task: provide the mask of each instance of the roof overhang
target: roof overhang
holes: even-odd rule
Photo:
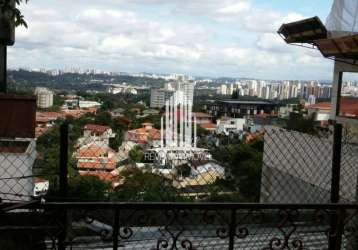
[[[316,16],[311,18],[310,18],[290,23],[284,24],[279,28],[278,32],[283,39],[284,39],[286,43],[290,44],[295,43],[307,43],[312,44],[315,40],[327,38],[327,30],[319,18]]]
[[[357,60],[358,58],[358,34],[354,34],[356,35],[350,35],[341,37],[325,39],[322,39],[315,41],[315,44],[320,51],[324,57],[333,57],[341,59],[348,59]]]

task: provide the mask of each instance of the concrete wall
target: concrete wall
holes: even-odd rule
[[[31,141],[25,153],[0,153],[0,196],[2,199],[19,200],[30,200],[29,196],[33,195],[33,190],[34,186],[32,177],[26,178],[13,179],[13,177],[30,176],[32,175],[32,168],[36,158],[36,145],[35,140],[31,140]],[[12,194],[24,195],[24,197],[11,195]]]

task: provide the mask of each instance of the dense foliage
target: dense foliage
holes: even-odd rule
[[[112,197],[113,200],[126,201],[148,201],[152,202],[159,201],[174,201],[179,200],[177,196],[176,191],[164,178],[149,172],[143,172],[139,169],[133,168],[122,173],[125,178],[124,184],[120,186],[113,192]]]
[[[239,193],[239,200],[243,200],[247,202],[258,202],[260,194],[261,174],[263,150],[263,141],[255,141],[249,145],[242,142],[233,144],[223,145],[214,148],[212,151],[213,158],[220,162],[224,166],[225,166],[229,173],[226,180],[222,180],[216,183],[221,190],[231,191],[235,193]]]
[[[125,82],[137,86],[147,85],[153,87],[158,87],[163,85],[165,81],[164,79],[156,79],[145,77],[138,77],[126,75],[89,74],[65,73],[57,75],[53,75],[41,72],[36,72],[24,70],[8,70],[9,81],[14,87],[29,88],[33,88],[39,86],[57,90],[66,90],[71,92],[78,91],[83,91],[85,92],[89,90],[96,91],[105,91],[107,87],[103,84],[119,84]]]

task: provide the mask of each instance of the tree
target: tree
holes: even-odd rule
[[[95,119],[95,123],[102,125],[105,125],[110,126],[112,122],[112,119],[110,114],[106,111],[101,111],[96,115]]]
[[[101,110],[103,111],[107,111],[108,113],[108,110],[111,110],[115,107],[113,102],[110,100],[105,100],[101,106]]]
[[[294,130],[299,132],[311,134],[315,134],[317,132],[316,129],[314,118],[314,113],[312,116],[308,117],[303,117],[303,114],[301,113],[295,113],[291,112],[288,121],[287,119],[287,124],[286,128],[290,130]]]
[[[148,172],[143,172],[137,168],[133,168],[122,173],[125,178],[124,183],[116,189],[114,191],[112,195],[112,200],[127,201],[149,201],[153,202],[168,201],[176,201],[177,197],[175,189],[162,177]]]
[[[4,1],[0,1],[0,5],[1,13],[11,13],[11,18],[13,18],[15,22],[15,26],[21,26],[21,25],[27,28],[28,26],[20,10],[15,6],[15,8],[12,4],[12,1],[8,0],[2,0]],[[15,2],[18,6],[19,5],[23,3],[28,3],[29,0],[15,0]]]
[[[116,129],[115,131],[114,129],[115,135],[116,133],[115,138],[111,138],[109,141],[109,146],[113,149],[117,151],[120,146],[122,145],[123,139],[123,133],[121,129]]]
[[[234,192],[239,192],[244,201],[249,202],[255,202],[259,201],[261,180],[262,158],[262,145],[259,141],[249,145],[242,142],[237,144],[229,144],[224,146],[220,146],[212,150],[213,159],[215,159],[225,166],[230,175],[226,178],[225,187],[229,187]]]
[[[232,99],[238,99],[238,95],[239,97],[238,92],[237,90],[234,90],[232,95],[231,98]]]
[[[78,200],[97,200],[99,201],[107,199],[107,195],[108,191],[111,187],[110,183],[102,181],[96,176],[84,176],[78,175],[68,179],[68,197]]]
[[[144,158],[144,154],[143,149],[139,146],[135,146],[134,148],[129,151],[129,157],[132,161],[137,163],[142,162],[143,162]]]
[[[154,128],[159,129],[161,128],[161,115],[149,115],[149,116],[141,118],[135,118],[135,116],[133,116],[133,120],[131,124],[131,128],[136,129],[142,127],[142,124],[145,123],[152,123]]]

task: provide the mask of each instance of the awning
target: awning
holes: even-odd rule
[[[327,38],[327,30],[319,18],[316,16],[314,17],[282,25],[279,29],[278,32],[288,44],[294,43],[313,43],[315,40]]]
[[[353,35],[335,38],[325,39],[318,40],[314,42],[317,47],[320,51],[324,57],[333,57],[343,59],[350,59],[357,60],[358,58],[358,34],[354,35]]]

